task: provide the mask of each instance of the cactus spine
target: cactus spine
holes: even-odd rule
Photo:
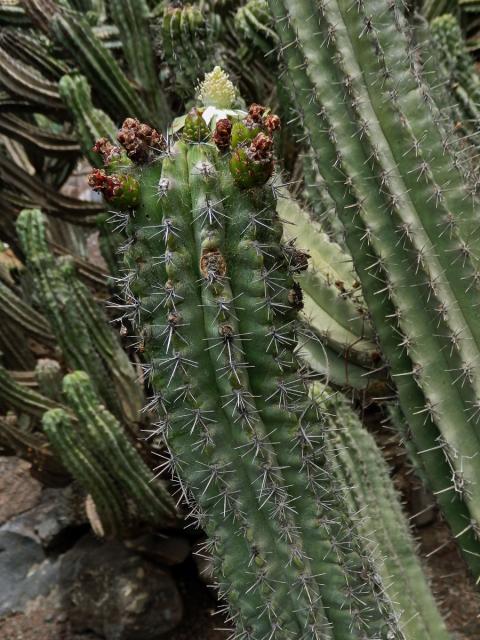
[[[346,229],[346,238],[382,348],[397,384],[398,396],[435,492],[476,578],[480,576],[480,466],[476,457],[480,446],[479,410],[479,326],[475,317],[478,297],[478,238],[475,208],[459,168],[459,159],[445,153],[445,142],[437,125],[439,114],[427,91],[405,33],[402,12],[396,1],[368,0],[356,3],[355,11],[349,3],[338,1],[320,2],[318,6],[312,1],[270,0],[289,73],[320,172]]]
[[[139,182],[139,201],[127,228],[131,243],[125,258],[130,269],[124,291],[131,318],[138,326],[150,364],[146,368],[155,394],[150,404],[159,414],[155,437],[164,437],[172,455],[163,466],[176,468],[179,489],[192,505],[194,518],[211,536],[206,548],[212,553],[220,593],[228,599],[230,616],[239,638],[322,638],[403,637],[380,586],[375,584],[373,570],[338,493],[325,451],[310,436],[311,425],[320,419],[319,409],[309,401],[305,386],[308,381],[295,358],[297,309],[301,306],[301,293],[292,276],[300,266],[281,243],[282,227],[275,209],[274,189],[266,183],[273,169],[271,132],[280,125],[277,117],[255,104],[248,113],[225,111],[227,95],[236,96],[218,69],[201,86],[200,94],[221,107],[220,112],[208,103],[197,112],[210,120],[214,135],[202,142],[192,142],[191,120],[187,135],[170,148],[152,150],[142,140],[154,132],[130,119],[119,134],[128,155],[137,157],[136,163],[127,167],[125,152],[106,150],[107,174],[117,180],[122,169]]]

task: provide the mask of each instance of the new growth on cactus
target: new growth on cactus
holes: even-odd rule
[[[125,255],[127,272],[124,281],[125,313],[137,329],[147,361],[145,371],[153,391],[148,407],[157,412],[157,422],[148,437],[165,440],[170,454],[158,467],[174,470],[179,492],[192,507],[191,517],[211,536],[204,549],[212,556],[218,589],[227,602],[226,610],[239,638],[404,638],[397,619],[336,484],[326,452],[314,435],[323,418],[321,409],[308,397],[309,373],[297,360],[297,314],[302,305],[302,294],[294,275],[306,265],[282,239],[282,225],[276,210],[276,188],[269,181],[274,170],[273,147],[280,120],[261,105],[252,105],[247,112],[232,109],[233,90],[217,69],[200,91],[205,103],[184,119],[166,148],[152,149],[151,155],[122,166],[114,160],[106,163],[105,174],[117,178],[127,175],[139,183],[139,206],[125,210],[129,240]]]

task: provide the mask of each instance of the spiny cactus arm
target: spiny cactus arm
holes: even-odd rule
[[[382,346],[398,385],[398,392],[416,438],[424,444],[419,450],[428,452],[424,463],[431,465],[431,480],[462,546],[473,552],[465,555],[478,575],[477,544],[473,532],[478,502],[470,496],[462,495],[471,510],[471,527],[461,526],[463,506],[454,496],[458,487],[448,468],[452,460],[441,460],[448,450],[433,452],[437,444],[434,424],[426,430],[418,416],[432,417],[432,408],[444,439],[458,454],[456,472],[463,477],[465,465],[459,462],[478,450],[477,436],[465,412],[465,400],[474,401],[474,390],[459,388],[459,380],[452,373],[463,366],[455,353],[448,355],[448,336],[455,333],[455,328],[447,326],[441,331],[447,338],[438,338],[437,316],[441,307],[433,304],[428,283],[442,268],[437,259],[432,227],[439,214],[435,212],[437,198],[430,171],[431,164],[442,185],[453,172],[451,198],[459,198],[456,168],[442,166],[442,150],[437,149],[438,133],[432,133],[433,156],[419,142],[421,135],[407,127],[398,131],[401,122],[409,122],[402,110],[419,125],[423,117],[429,130],[433,125],[420,96],[411,86],[402,86],[398,100],[396,92],[380,97],[368,82],[386,71],[378,68],[386,58],[374,55],[375,47],[363,43],[382,34],[382,41],[376,49],[388,48],[383,32],[389,33],[402,52],[394,64],[389,60],[390,69],[404,69],[399,78],[410,85],[410,72],[405,55],[406,44],[394,21],[402,21],[393,4],[390,11],[377,5],[374,13],[361,9],[346,16],[344,7],[330,2],[320,23],[320,31],[313,33],[310,28],[315,10],[309,2],[293,4],[272,2],[285,55],[317,157],[318,164],[332,197],[337,201],[347,233],[347,239]],[[452,263],[446,285],[442,280],[439,290],[449,306],[448,322],[457,321],[457,331],[473,314],[466,302],[464,284],[460,292],[459,273],[472,280],[471,264],[468,260],[455,275]],[[394,329],[384,322],[390,317],[399,321],[401,336],[414,359],[415,367],[400,352]],[[443,264],[462,248],[454,233],[447,241],[441,238]],[[425,262],[416,274],[404,270],[403,263],[412,260],[412,255],[418,259],[425,254]],[[384,281],[384,289],[398,305],[398,311],[376,294]],[[416,156],[418,143],[427,160],[428,176],[417,176],[424,164]],[[470,457],[466,475],[474,487],[478,469]],[[462,225],[470,240],[471,216],[467,211]],[[426,212],[420,211],[419,200],[430,208],[431,221],[424,220]],[[420,306],[413,293],[423,291],[426,303]],[[332,24],[339,25],[332,40],[327,33]],[[427,398],[422,399],[415,388],[418,380]],[[459,359],[470,360],[463,343]],[[381,28],[369,28],[379,20],[387,23]],[[414,237],[397,239],[411,229]],[[458,289],[459,304],[450,306]],[[368,257],[364,245],[367,237],[369,245]],[[397,156],[401,148],[405,156],[400,160]],[[441,219],[446,226],[448,217],[445,213]],[[424,248],[418,247],[418,241],[427,242]],[[389,139],[393,131],[398,144]],[[325,122],[319,127],[318,113]],[[443,465],[443,477],[437,473]],[[305,69],[304,54],[309,62]],[[375,14],[375,20],[364,17]],[[444,247],[451,241],[450,251]],[[473,333],[477,330],[467,323]],[[462,436],[457,429],[460,423]]]
[[[335,203],[330,196],[322,178],[318,171],[315,160],[311,151],[308,150],[303,153],[302,163],[304,184],[302,197],[308,208],[311,219],[319,222],[324,232],[334,241],[343,247],[345,246],[344,231],[343,226],[337,213]],[[286,87],[282,88],[286,92]]]
[[[30,66],[25,64],[12,56],[4,48],[0,46],[0,82],[9,91],[15,95],[28,100],[30,102],[37,105],[42,108],[57,110],[61,110],[63,107],[56,83],[51,81],[46,78],[37,70]]]
[[[75,128],[83,151],[92,165],[100,167],[98,154],[92,151],[92,147],[97,139],[104,138],[114,141],[117,130],[113,122],[105,112],[94,107],[91,97],[91,89],[86,78],[78,74],[69,74],[62,77],[59,82],[59,93],[72,114]]]
[[[109,537],[118,536],[128,525],[128,513],[123,497],[119,492],[112,478],[101,465],[95,463],[91,458],[91,452],[83,443],[78,432],[78,425],[69,413],[62,409],[52,409],[44,414],[42,421],[43,429],[56,453],[73,476],[92,497],[96,505],[105,535]]]
[[[150,404],[159,410],[158,434],[166,437],[186,496],[191,490],[198,504],[198,520],[216,534],[213,551],[220,548],[223,555],[215,563],[221,591],[229,600],[239,633],[251,627],[251,637],[262,637],[264,633],[302,637],[305,629],[330,637],[360,638],[364,627],[374,634],[390,631],[395,638],[402,635],[389,613],[389,607],[371,581],[358,578],[370,570],[349,521],[330,484],[329,464],[308,437],[308,427],[299,427],[299,414],[310,415],[301,403],[305,393],[295,357],[295,312],[301,301],[280,244],[282,233],[270,188],[261,188],[272,172],[271,139],[264,132],[220,156],[212,145],[189,141],[207,135],[196,114],[187,116],[185,142],[178,142],[169,154],[156,152],[134,172],[140,186],[140,200],[127,228],[131,241],[126,258],[131,269],[128,290],[133,319],[144,325],[145,351],[151,362],[147,370],[156,393]],[[253,104],[250,115],[261,127],[278,126],[278,119]],[[219,120],[213,138],[227,152],[230,126]],[[251,573],[230,575],[230,567],[241,558],[252,568]],[[225,89],[225,80],[217,70],[211,86],[202,85],[201,96],[217,90],[217,79]],[[139,138],[127,147],[127,153],[140,153]],[[225,91],[211,98],[224,107]],[[267,605],[271,620],[257,615]],[[267,583],[270,595],[266,598],[259,585]],[[158,181],[158,166],[163,154],[162,173]],[[295,502],[295,513],[287,507]]]
[[[445,14],[434,19],[431,23],[432,50],[435,54],[436,64],[442,66],[449,81],[449,89],[458,103],[463,114],[462,120],[466,120],[465,126],[474,131],[478,126],[480,115],[480,80],[474,66],[473,60],[467,49],[460,25],[456,17],[450,14]]]
[[[82,318],[83,323],[95,350],[98,354],[108,373],[108,379],[103,384],[96,376],[96,384],[101,393],[107,384],[113,387],[113,394],[117,400],[112,406],[118,406],[122,417],[128,424],[134,424],[138,422],[139,412],[143,403],[143,391],[138,379],[138,374],[132,365],[128,356],[123,349],[118,336],[112,329],[104,312],[93,298],[91,292],[78,278],[73,264],[68,260],[61,265],[60,270],[65,282],[66,286],[70,288],[72,304],[72,314],[78,313]]]
[[[57,402],[61,400],[63,374],[60,364],[55,360],[48,358],[42,358],[37,361],[35,368],[35,375],[38,385],[40,393],[45,396]]]
[[[353,513],[357,514],[358,524],[377,561],[377,566],[391,599],[396,605],[402,627],[407,640],[448,640],[450,637],[437,607],[416,552],[416,546],[399,501],[399,496],[392,482],[386,463],[374,439],[363,427],[347,402],[338,395],[327,400],[329,426],[324,430],[339,481],[347,490],[347,496]]]
[[[52,334],[51,329],[45,317],[14,293],[10,287],[0,282],[0,316],[2,316],[9,322],[14,323],[19,326],[29,336],[41,343],[50,345],[54,343],[55,339]]]
[[[142,400],[142,391],[136,379],[135,372],[101,309],[93,300],[90,291],[78,279],[73,261],[67,256],[55,259],[48,247],[44,220],[40,210],[23,210],[17,221],[17,229],[27,260],[28,265],[35,275],[37,286],[36,293],[43,307],[69,367],[86,371],[91,375],[95,385],[106,404],[116,415],[129,423],[136,423]]]
[[[58,403],[25,386],[15,381],[8,371],[3,367],[0,366],[0,398],[2,402],[6,407],[14,409],[19,412],[27,414],[36,418],[41,417],[45,411],[59,406]]]
[[[122,50],[135,80],[145,91],[145,98],[152,113],[161,118],[159,126],[166,126],[170,119],[170,107],[158,78],[158,72],[155,66],[154,48],[151,36],[150,11],[146,0],[109,0],[108,4],[111,16],[118,29],[122,43]]]
[[[116,418],[104,408],[95,392],[88,375],[80,370],[66,376],[63,383],[63,392],[69,404],[74,410],[79,422],[79,439],[83,441],[92,456],[118,484],[125,495],[129,496],[145,521],[156,524],[175,518],[175,507],[171,497],[161,482],[152,483],[152,474],[142,459],[139,453],[130,442],[126,433]]]
[[[12,139],[16,140],[28,148],[30,147],[49,156],[72,157],[80,155],[80,148],[75,139],[67,135],[48,131],[48,129],[36,126],[13,114],[2,113],[0,117],[0,133],[5,135]]]
[[[235,26],[242,36],[254,45],[259,51],[265,55],[272,51],[278,43],[278,37],[273,27],[271,16],[268,9],[268,2],[265,0],[250,0],[238,9],[235,15]]]

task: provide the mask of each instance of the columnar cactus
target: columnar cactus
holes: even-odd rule
[[[453,154],[448,140],[443,139],[438,108],[432,100],[417,64],[417,56],[405,34],[402,7],[394,0],[363,0],[354,4],[337,0],[314,2],[310,0],[270,0],[296,100],[322,177],[344,225],[348,244],[379,339],[396,386],[399,400],[428,473],[434,491],[476,577],[480,577],[480,431],[480,330],[477,307],[480,301],[478,207],[461,171],[461,159]]]
[[[375,340],[375,336],[361,291],[360,284],[352,266],[351,257],[337,244],[329,240],[318,223],[310,219],[307,213],[292,199],[284,197],[277,201],[277,211],[281,219],[286,223],[284,237],[287,242],[296,240],[305,252],[305,269],[298,276],[298,281],[302,288],[304,306],[301,313],[305,326],[298,353],[316,372],[323,373],[326,380],[331,385],[360,390],[375,396],[383,395],[387,389],[386,372]],[[307,257],[311,268],[307,269]]]
[[[90,374],[95,387],[111,411],[127,423],[138,421],[138,411],[142,403],[142,391],[136,379],[136,374],[116,335],[108,324],[105,315],[86,286],[78,279],[73,261],[67,257],[56,259],[52,254],[47,244],[45,223],[40,210],[24,210],[18,218],[17,228],[27,260],[28,268],[35,277],[37,286],[35,294],[47,317],[60,346],[67,366],[85,371]]]
[[[407,640],[448,640],[450,636],[439,612],[415,549],[416,545],[411,533],[406,516],[402,511],[398,494],[390,477],[390,471],[374,439],[363,427],[348,403],[339,395],[331,395],[324,401],[328,409],[328,425],[323,434],[330,448],[335,471],[341,485],[347,487],[346,494],[352,513],[356,514],[360,529],[377,560],[377,564],[389,594],[398,609],[401,624]],[[314,392],[325,398],[325,390],[314,388]]]
[[[45,413],[42,419],[43,428],[60,460],[92,497],[101,525],[103,536],[123,536],[141,523],[157,527],[171,525],[175,517],[175,506],[172,499],[160,481],[151,482],[151,473],[120,423],[101,403],[87,374],[78,371],[66,376],[63,381],[63,393],[68,404],[73,411],[73,415],[63,408],[55,408]]]
[[[292,276],[304,267],[304,255],[282,242],[282,228],[275,206],[275,184],[268,183],[273,171],[273,134],[280,120],[261,105],[252,105],[247,113],[233,110],[226,97],[236,95],[227,79],[217,70],[199,89],[206,102],[187,118],[184,131],[170,146],[148,127],[129,119],[119,133],[125,149],[103,147],[107,175],[114,181],[138,181],[138,205],[124,210],[129,238],[124,284],[125,312],[138,328],[143,350],[150,363],[144,366],[154,392],[148,407],[159,415],[152,438],[165,438],[171,455],[160,466],[176,470],[179,491],[192,504],[192,517],[211,535],[205,550],[212,554],[219,591],[228,601],[227,611],[239,638],[344,638],[403,638],[396,617],[351,521],[323,449],[311,435],[322,414],[307,396],[308,373],[300,368],[295,355],[297,310],[302,306],[302,292]],[[112,196],[110,206],[126,205]]]

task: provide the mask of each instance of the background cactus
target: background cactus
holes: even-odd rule
[[[292,637],[302,628],[302,638],[383,636],[402,633],[413,640],[444,631],[420,577],[418,623],[404,625],[411,601],[386,603],[372,583],[380,573],[389,599],[408,590],[412,577],[396,561],[405,551],[405,566],[414,567],[411,541],[399,548],[387,570],[365,535],[384,545],[390,533],[377,532],[370,518],[352,523],[351,507],[378,478],[369,467],[362,485],[343,495],[342,485],[358,471],[353,450],[341,456],[319,445],[345,422],[370,451],[373,446],[342,403],[325,402],[319,410],[303,394],[314,376],[344,391],[368,413],[384,401],[421,477],[429,480],[477,576],[478,552],[477,526],[472,516],[476,462],[466,435],[476,432],[475,380],[461,367],[472,346],[462,329],[460,350],[452,349],[462,313],[457,304],[476,253],[475,213],[469,235],[466,201],[455,200],[449,181],[462,173],[472,194],[478,187],[472,120],[455,98],[456,82],[448,83],[425,24],[391,3],[393,20],[384,18],[384,1],[369,2],[356,19],[344,3],[299,3],[290,22],[281,2],[276,17],[266,2],[196,2],[189,6],[124,0],[31,0],[0,2],[0,241],[9,243],[8,269],[0,262],[1,337],[0,449],[31,460],[33,474],[50,486],[63,486],[75,476],[87,492],[86,509],[97,533],[126,536],[143,526],[163,526],[161,517],[142,519],[146,495],[132,494],[119,482],[118,471],[95,458],[107,434],[128,444],[142,433],[160,457],[159,474],[176,469],[179,501],[189,503],[194,521],[212,534],[204,549],[213,553],[219,586],[234,620],[255,620],[243,637]],[[214,110],[192,105],[198,78],[217,63],[226,69],[250,101],[271,104],[287,127],[256,105],[248,114],[240,98],[233,107],[222,99]],[[89,165],[96,169],[89,182],[108,196],[108,203],[88,202],[58,192]],[[59,382],[67,373],[80,368],[72,379],[90,429],[84,430]],[[456,13],[474,51],[475,15],[459,8]],[[129,115],[119,136],[124,148],[105,172],[102,157],[116,143],[117,127]],[[438,407],[430,405],[446,388],[451,414],[437,424]],[[114,281],[122,288],[125,300],[114,299],[105,313],[100,310]],[[388,493],[382,506],[397,523],[396,495]],[[148,466],[140,468],[141,486],[152,460],[143,445],[135,448]],[[450,428],[452,414],[469,408],[457,434]],[[313,510],[329,508],[331,496],[340,526]],[[282,179],[272,157],[274,147],[289,178]],[[309,28],[325,5],[325,12],[311,41]],[[41,419],[46,409],[52,444],[42,430]],[[283,197],[287,188],[301,199],[302,208]],[[412,343],[426,327],[429,347]],[[108,321],[117,320],[128,355]],[[441,372],[431,381],[423,366],[430,353],[429,372]],[[275,47],[283,53],[292,73],[276,58]],[[148,400],[143,413],[138,413],[144,385]],[[391,55],[390,37],[405,58]],[[21,213],[18,235],[14,221],[25,208],[44,212]],[[410,79],[421,82],[420,92],[411,91]],[[460,68],[467,72],[467,56],[463,48]],[[458,217],[440,228],[449,211]],[[468,448],[456,451],[451,435]],[[174,218],[167,214],[180,192]],[[289,93],[292,78],[299,110]],[[309,553],[324,544],[328,555]],[[293,424],[307,424],[306,432],[295,431]],[[281,241],[279,219],[287,222]],[[436,241],[421,245],[425,233]],[[393,266],[391,280],[381,268]],[[106,263],[98,262],[97,242]],[[151,128],[163,126],[165,138]],[[180,276],[179,259],[188,267]],[[290,243],[298,237],[302,252]],[[470,288],[461,304],[470,304]]]
[[[66,376],[63,381],[63,392],[67,403],[74,412],[74,417],[62,408],[53,408],[44,414],[42,420],[43,428],[61,461],[93,499],[102,528],[102,534],[108,537],[128,535],[129,529],[137,530],[140,525],[160,526],[171,524],[175,517],[175,506],[172,499],[160,481],[151,482],[151,473],[117,419],[101,404],[87,375],[83,372],[75,372]]]
[[[318,395],[326,406],[329,426],[322,432],[330,449],[330,454],[339,483],[345,490],[352,514],[356,515],[358,526],[363,536],[367,540],[388,593],[397,608],[401,626],[406,638],[449,639],[445,624],[440,616],[415,549],[415,542],[410,531],[409,525],[400,506],[399,497],[392,482],[387,465],[374,439],[363,427],[349,404],[339,394],[328,396],[323,388],[312,390],[314,396]]]
[[[346,238],[383,351],[396,384],[398,396],[432,486],[475,576],[479,577],[478,504],[476,489],[478,482],[477,385],[475,300],[477,293],[475,215],[470,192],[456,157],[443,153],[446,144],[436,118],[438,110],[430,96],[405,33],[403,17],[397,3],[363,2],[354,13],[338,2],[322,3],[322,13],[308,2],[270,1],[298,105],[319,169],[345,228]]]

